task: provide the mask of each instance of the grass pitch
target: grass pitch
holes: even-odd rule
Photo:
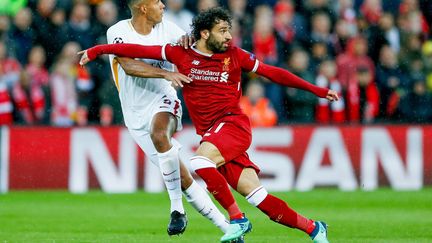
[[[147,242],[203,242],[208,243],[217,242],[222,233],[185,203],[190,225],[181,237],[170,237],[165,233],[169,215],[169,205],[167,193],[155,194],[142,193],[109,195],[99,192],[93,192],[82,195],[75,195],[64,192],[13,192],[0,196],[0,242]],[[428,188],[417,192],[395,192],[384,188],[374,192],[343,192],[323,189],[310,192],[297,192],[275,193],[305,216],[324,220],[330,225],[329,238],[331,242],[392,242],[432,242],[432,189]],[[257,209],[248,204],[243,198],[237,197],[240,206],[246,212],[254,227],[253,232],[247,235],[246,242],[311,242],[302,232],[281,226],[271,221]]]

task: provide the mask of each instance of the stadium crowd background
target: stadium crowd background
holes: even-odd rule
[[[344,99],[331,104],[306,92],[280,86],[250,74],[245,74],[243,80],[244,96],[241,100],[242,108],[250,116],[254,126],[272,126],[276,124],[299,123],[414,123],[432,123],[432,1],[428,0],[253,0],[227,0],[219,2],[215,0],[165,0],[166,9],[165,17],[172,20],[187,31],[194,15],[200,10],[219,5],[227,7],[233,15],[233,43],[255,54],[262,61],[285,68],[312,83],[337,90]],[[87,1],[53,0],[2,0],[0,4],[0,125],[20,124],[65,126],[78,125],[109,125],[122,123],[121,109],[107,58],[101,58],[85,67],[79,66],[77,52],[97,44],[106,43],[105,31],[117,21],[131,17],[125,0],[91,0]],[[190,122],[185,108],[184,123]]]

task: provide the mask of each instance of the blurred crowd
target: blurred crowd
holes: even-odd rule
[[[254,53],[263,62],[284,68],[310,82],[322,87],[328,87],[340,93],[341,101],[332,103],[303,91],[280,86],[253,74],[244,74],[243,81],[244,92],[241,101],[242,108],[249,115],[254,126],[272,126],[277,124],[298,123],[342,124],[349,123],[432,123],[432,0],[221,0],[163,0],[166,7],[165,18],[173,21],[188,33],[193,16],[204,9],[216,6],[223,6],[229,9],[233,16],[232,31],[234,44]],[[106,43],[106,30],[121,19],[131,18],[126,0],[1,0],[0,7],[0,124],[39,124],[61,126],[102,124],[100,125],[122,124],[122,117],[116,89],[112,81],[110,68],[107,58],[101,58],[84,67],[79,66],[77,52],[97,44]],[[186,109],[183,122],[190,122]]]

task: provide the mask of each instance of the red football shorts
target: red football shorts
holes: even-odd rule
[[[227,115],[218,120],[203,136],[201,142],[209,142],[216,146],[225,160],[225,164],[218,168],[219,172],[225,177],[230,186],[236,189],[239,178],[244,168],[252,168],[259,174],[259,167],[253,163],[246,152],[251,143],[252,137],[249,118],[245,115]]]

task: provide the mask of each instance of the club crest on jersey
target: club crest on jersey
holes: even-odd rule
[[[230,61],[230,57],[226,58],[225,58],[222,63],[224,64],[222,69],[224,70],[222,71],[228,72],[229,70]]]

